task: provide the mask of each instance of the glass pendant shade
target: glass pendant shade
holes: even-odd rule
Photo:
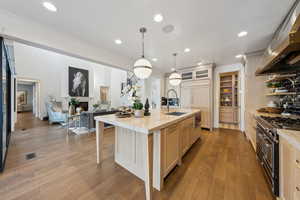
[[[175,71],[171,73],[169,77],[169,83],[174,86],[178,86],[181,82],[182,81],[182,77],[181,76],[178,72]]]
[[[145,58],[141,58],[137,60],[134,64],[134,73],[137,77],[141,79],[145,79],[149,77],[151,75],[152,71],[152,66],[150,62],[146,59]]]
[[[146,29],[147,28],[143,27],[141,29],[140,27],[140,32],[142,35],[142,57],[135,62],[134,65],[134,73],[137,77],[141,79],[145,79],[149,77],[151,75],[152,71],[152,66],[150,62],[146,59],[145,60],[144,53],[144,34],[146,33]]]
[[[172,72],[169,77],[169,83],[173,86],[177,86],[181,83],[182,79],[181,73],[180,75],[175,69],[175,68],[173,68],[175,71]],[[173,54],[175,63],[174,66],[176,67],[176,59],[177,53],[175,53]]]

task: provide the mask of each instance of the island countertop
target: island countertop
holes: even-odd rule
[[[139,132],[143,133],[148,134],[154,131],[159,130],[189,117],[198,113],[200,113],[200,109],[170,109],[170,112],[182,112],[186,113],[180,116],[167,115],[167,110],[163,109],[154,109],[156,110],[151,110],[151,115],[140,118],[136,118],[133,116],[129,118],[119,118],[113,114],[111,115],[97,116],[94,118],[96,121],[100,121],[120,127],[125,128]]]
[[[288,130],[281,129],[277,129],[279,135],[284,138],[291,144],[300,151],[300,131]]]

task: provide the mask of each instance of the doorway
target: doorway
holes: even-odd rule
[[[40,118],[40,82],[37,80],[30,79],[26,78],[17,78],[17,91],[16,100],[17,106],[16,119],[16,125],[15,129],[18,130],[23,130],[29,128],[31,123],[33,127],[33,124],[34,118]]]
[[[235,72],[231,72],[221,73],[219,76],[220,84],[219,89],[220,87],[219,106],[219,128],[224,128],[240,130],[240,104],[239,89],[240,91],[239,82],[240,78],[239,77],[239,72],[237,71]]]

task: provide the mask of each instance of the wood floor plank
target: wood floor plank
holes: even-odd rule
[[[141,200],[145,198],[144,182],[114,162],[114,129],[105,130],[104,137],[104,159],[101,166],[96,165],[96,155],[95,134],[79,135],[67,134],[66,130],[59,125],[50,125],[46,122],[35,119],[29,113],[25,113],[19,120],[17,126],[18,130],[12,134],[11,143],[8,153],[5,173],[0,174],[0,199],[11,200],[69,200]],[[161,200],[269,200],[273,199],[251,146],[242,133],[235,130],[218,129],[213,132],[203,131],[201,135],[201,140],[197,141],[184,157],[181,166],[174,169],[166,178],[163,191],[154,191],[154,200]],[[31,160],[25,160],[26,153],[35,152],[37,157]]]

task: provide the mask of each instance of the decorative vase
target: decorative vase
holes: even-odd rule
[[[70,105],[69,108],[69,115],[74,115],[75,113],[75,109],[74,105]]]
[[[136,118],[140,118],[144,116],[144,110],[134,110],[134,115]]]
[[[76,109],[76,113],[79,114],[81,113],[82,109],[81,107],[77,107]]]
[[[147,97],[146,102],[144,107],[145,109],[144,116],[150,116],[151,114],[149,111],[150,106],[149,103],[148,99]]]

